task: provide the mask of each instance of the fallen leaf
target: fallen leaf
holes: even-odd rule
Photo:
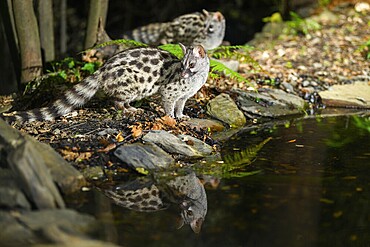
[[[165,116],[161,118],[162,121],[164,125],[166,125],[170,127],[175,127],[177,123],[175,119],[169,116]]]
[[[111,143],[109,144],[104,148],[96,150],[98,151],[96,152],[104,152],[106,153],[110,151],[115,148],[116,148],[116,144],[115,143]]]
[[[122,132],[119,132],[117,136],[115,137],[117,142],[121,142],[124,141],[124,137],[122,136]]]
[[[142,135],[142,128],[141,123],[140,125],[136,125],[131,127],[132,136],[135,138],[136,138]]]

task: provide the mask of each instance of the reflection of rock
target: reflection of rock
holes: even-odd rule
[[[245,117],[241,111],[240,111],[235,103],[231,98],[229,95],[222,93],[213,99],[209,101],[208,105],[207,106],[207,112],[209,115],[230,125],[230,127],[241,127],[245,125],[246,121]]]
[[[238,101],[242,110],[251,118],[261,117],[274,118],[297,114],[301,113],[305,106],[305,101],[299,97],[292,94],[290,94],[278,89],[261,89],[258,93],[254,92],[248,92],[237,89],[233,91],[238,94]]]
[[[103,192],[117,204],[123,207],[138,211],[148,212],[162,210],[168,208],[172,203],[178,206],[181,212],[181,223],[180,228],[184,224],[189,224],[194,232],[199,233],[207,212],[207,199],[204,187],[193,171],[191,171],[184,175],[178,175],[158,173],[151,177],[140,177],[133,181],[120,185],[116,185],[110,188],[103,189]]]

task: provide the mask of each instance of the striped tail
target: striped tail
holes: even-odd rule
[[[161,39],[163,35],[164,31],[168,25],[168,23],[153,23],[148,25],[140,27],[139,27],[131,31],[124,33],[126,34],[122,37],[125,39],[130,39],[147,44],[152,45],[158,45],[161,43]]]
[[[67,90],[61,98],[53,102],[51,106],[44,107],[31,110],[27,111],[7,113],[3,113],[1,116],[6,122],[11,123],[16,121],[21,122],[30,122],[37,121],[52,120],[60,116],[65,115],[70,112],[75,108],[83,105],[91,99],[100,87],[98,76],[99,74],[96,73],[88,77],[78,84],[69,90]]]

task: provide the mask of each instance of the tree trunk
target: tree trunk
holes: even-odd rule
[[[67,14],[66,16],[67,8],[67,0],[61,0],[60,3],[60,54],[65,54],[67,50]]]
[[[40,34],[41,46],[43,53],[44,61],[47,62],[51,61],[55,59],[54,33],[53,10],[52,4],[52,0],[38,0],[38,14],[39,26]]]
[[[21,60],[21,83],[24,83],[30,81],[36,77],[40,76],[42,72],[42,65],[40,43],[38,28],[36,17],[33,8],[33,0],[13,0],[13,9],[14,13],[15,23],[19,45]]]
[[[2,34],[0,38],[1,52],[3,61],[10,61],[3,64],[0,69],[0,94],[6,94],[16,92],[20,85],[20,76],[21,72],[20,68],[21,66],[18,47],[18,43],[15,30],[12,6],[11,0],[4,0],[0,2],[0,18],[1,16],[0,24],[3,28],[0,27],[0,31]]]
[[[88,19],[86,35],[84,48],[87,49],[93,46],[95,43],[97,36],[98,30],[99,20],[101,17],[102,23],[102,25],[105,26],[105,22],[107,14],[109,0],[90,0],[89,14]]]

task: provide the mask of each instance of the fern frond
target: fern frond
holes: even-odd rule
[[[210,68],[211,66],[210,73],[210,77],[213,78],[217,78],[219,77],[218,73],[223,73],[227,76],[231,78],[233,80],[235,80],[239,82],[245,82],[249,84],[251,83],[245,78],[237,72],[229,68],[222,63],[218,61],[211,59],[210,62]]]
[[[227,155],[223,157],[224,163],[225,161],[224,171],[229,171],[237,169],[250,164],[256,157],[258,153],[263,147],[268,142],[273,138],[269,137],[260,143],[251,147],[249,147],[239,152]]]
[[[217,59],[226,58],[239,60],[240,62],[247,63],[253,66],[256,70],[261,71],[263,71],[262,67],[260,66],[258,62],[251,57],[250,52],[250,51],[254,49],[254,47],[246,45],[236,45],[234,46],[221,46],[210,51],[209,52],[210,56]]]
[[[178,58],[181,59],[184,55],[180,46],[181,45],[175,44],[164,44],[166,45],[161,45],[157,47],[163,50],[167,51],[174,55]]]

